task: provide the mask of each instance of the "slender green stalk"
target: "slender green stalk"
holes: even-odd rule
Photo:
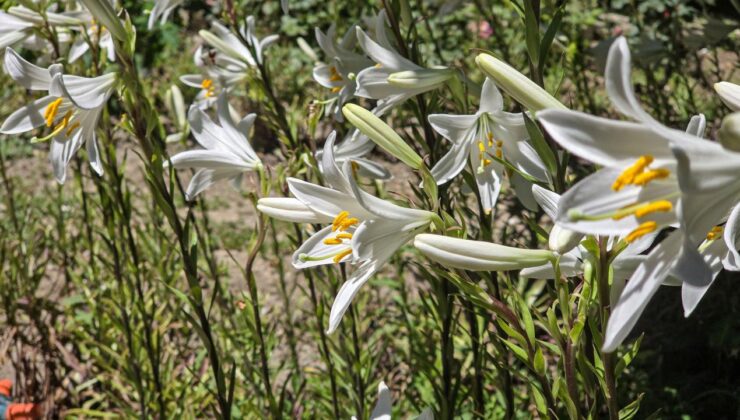
[[[597,283],[599,292],[599,296],[602,330],[605,331],[611,310],[610,308],[609,283],[609,265],[610,257],[607,248],[607,237],[599,237],[599,264],[597,278]],[[602,351],[601,355],[604,367],[604,378],[606,385],[605,396],[610,420],[618,420],[619,416],[619,412],[616,388],[616,379],[614,375],[615,361],[615,353],[606,353]]]

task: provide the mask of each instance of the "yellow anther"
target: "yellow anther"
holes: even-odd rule
[[[344,220],[349,216],[349,212],[345,211],[341,211],[335,218],[332,223],[332,231],[336,231],[341,225]]]
[[[478,142],[478,147],[480,152],[483,153],[485,152],[485,146],[483,142],[481,141]]]
[[[489,143],[490,144],[493,140],[493,133],[489,131],[488,133],[487,131],[487,139]]]
[[[483,159],[483,166],[485,167],[491,164],[493,162],[489,159]]]
[[[51,127],[58,112],[58,110],[63,100],[62,98],[58,98],[52,102],[47,106],[45,110],[44,117],[46,121],[46,126]]]
[[[722,234],[723,231],[723,227],[719,226],[714,226],[706,236],[706,239],[709,241],[715,240],[719,238]]]
[[[202,81],[201,86],[202,88],[207,90],[212,88],[213,86],[213,80],[207,78]]]
[[[338,264],[341,260],[352,253],[352,249],[347,249],[339,253],[333,257],[333,262]]]
[[[503,145],[503,141],[501,140],[497,140],[496,143],[496,147],[501,148]]]
[[[380,69],[378,68],[382,68],[382,65],[380,63],[376,63],[374,67]]]
[[[336,236],[337,239],[352,239],[353,235],[352,233],[344,232],[340,233],[339,232]]]
[[[327,245],[339,245],[343,243],[341,239],[335,238],[327,238],[323,240],[323,243]]]
[[[658,179],[666,179],[670,174],[670,170],[661,168],[641,173],[635,176],[632,182],[635,185],[643,186],[653,180]]]
[[[502,159],[503,153],[503,152],[501,148],[497,148],[495,152],[495,156],[500,159]]]
[[[81,122],[77,121],[70,126],[69,126],[65,132],[65,136],[68,137],[78,128],[80,127],[80,123]]]
[[[639,218],[655,212],[668,212],[672,210],[673,206],[671,202],[666,200],[657,200],[659,201],[652,202],[638,208],[634,210],[634,215]]]
[[[331,92],[333,93],[337,93],[341,91],[342,87],[333,87],[332,89],[331,87]]]
[[[331,66],[329,70],[330,70],[330,78],[329,80],[333,82],[342,81],[343,79],[339,73],[338,72],[335,66]]]
[[[359,221],[357,218],[349,217],[343,220],[338,227],[338,230],[341,231],[347,230],[350,227],[359,223]]]
[[[653,221],[648,221],[641,224],[635,229],[626,236],[625,240],[627,243],[631,243],[640,238],[650,233],[654,232],[657,228],[657,223]]]
[[[634,164],[624,170],[617,178],[612,185],[612,189],[615,191],[621,190],[624,186],[632,184],[636,176],[644,171],[646,167],[652,163],[654,159],[649,155],[643,155]]]

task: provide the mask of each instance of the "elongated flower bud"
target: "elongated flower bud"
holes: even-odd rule
[[[537,111],[548,108],[561,109],[567,109],[564,105],[542,88],[521,73],[502,61],[488,54],[481,54],[476,57],[476,62],[483,72],[494,80],[496,84],[510,95],[517,101],[532,111]]]
[[[102,24],[115,38],[122,42],[126,40],[128,37],[123,25],[114,10],[112,6],[108,0],[81,0],[82,2],[96,20]]]
[[[715,90],[722,100],[728,107],[734,111],[740,111],[740,85],[724,81],[715,84],[714,86]]]
[[[455,75],[453,69],[432,69],[410,70],[393,73],[388,77],[388,81],[391,85],[403,88],[407,88],[432,89],[444,83]]]
[[[376,116],[369,111],[355,104],[348,104],[343,107],[342,111],[345,118],[363,134],[367,136],[380,147],[390,154],[396,157],[414,169],[422,168],[423,162],[421,158],[395,131]]]
[[[562,255],[563,254],[571,250],[580,243],[583,238],[583,234],[567,229],[563,228],[556,224],[553,227],[550,233],[548,245],[550,250],[554,251]]]
[[[552,251],[523,249],[505,246],[487,242],[468,240],[433,234],[420,234],[415,237],[413,245],[429,258],[445,266],[477,271],[502,271],[515,270],[542,265],[555,260],[556,256]]]
[[[720,142],[725,149],[740,152],[740,112],[736,112],[726,116],[723,120],[720,128],[718,132]]]

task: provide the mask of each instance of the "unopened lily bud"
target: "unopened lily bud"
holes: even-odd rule
[[[556,224],[553,227],[550,233],[548,245],[549,249],[562,255],[573,249],[580,243],[583,238],[583,234],[564,228]]]
[[[726,116],[723,120],[720,128],[718,132],[720,142],[725,149],[731,150],[736,152],[740,152],[740,112],[736,112]]]
[[[715,90],[722,100],[728,107],[734,111],[740,111],[740,85],[724,81],[715,84],[714,86]]]
[[[108,0],[81,0],[82,2],[96,20],[102,24],[115,38],[122,42],[126,40],[128,37],[123,25],[114,10],[112,6]]]
[[[367,136],[382,149],[399,159],[412,168],[416,169],[420,169],[423,164],[421,157],[389,126],[371,112],[355,104],[347,104],[342,108],[342,112],[346,119],[362,133]]]
[[[537,111],[550,108],[559,109],[567,109],[564,105],[546,91],[524,75],[512,67],[500,60],[488,54],[481,54],[476,57],[476,62],[486,75],[493,79],[498,87],[503,89],[517,101],[532,111]]]
[[[441,69],[432,69],[410,70],[393,73],[388,77],[388,81],[391,85],[404,88],[432,89],[444,83],[454,76],[454,70],[446,68]]]
[[[538,266],[554,261],[557,256],[550,250],[536,250],[515,248],[482,241],[468,240],[433,234],[420,234],[415,237],[413,245],[429,258],[445,266],[476,271],[506,271]]]
[[[183,97],[181,91],[174,83],[166,93],[166,103],[168,107],[170,112],[175,116],[176,122],[178,127],[183,127],[187,123],[186,116],[185,105]]]

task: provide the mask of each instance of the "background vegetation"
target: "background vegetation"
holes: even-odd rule
[[[240,192],[220,184],[192,205],[175,197],[178,210],[198,232],[197,285],[187,283],[176,239],[151,194],[134,140],[118,131],[123,104],[112,100],[107,112],[112,118],[100,128],[106,172],[104,179],[93,174],[82,156],[72,163],[74,177],[60,187],[50,174],[46,145],[30,145],[27,137],[4,136],[0,148],[0,367],[16,380],[15,398],[44,403],[49,416],[204,418],[222,413],[221,395],[233,393],[232,417],[367,417],[375,404],[377,384],[382,379],[393,389],[395,414],[408,416],[433,406],[438,418],[493,418],[542,416],[534,385],[539,375],[557,389],[559,378],[517,359],[501,340],[503,324],[475,307],[451,282],[431,282],[419,255],[408,247],[360,293],[338,334],[324,334],[329,306],[345,273],[336,267],[295,272],[288,259],[304,233],[289,224],[267,220],[266,240],[258,241],[259,221],[252,206],[258,186],[252,178]],[[616,118],[603,91],[603,67],[609,42],[620,33],[629,39],[638,69],[634,77],[643,103],[653,116],[670,126],[685,126],[691,115],[702,112],[715,130],[725,111],[711,88],[719,80],[738,80],[738,7],[730,1],[627,0],[598,1],[542,1],[542,27],[562,19],[542,71],[544,85],[571,108]],[[322,58],[312,32],[335,23],[339,34],[385,5],[411,4],[410,38],[427,65],[454,65],[476,82],[484,78],[473,62],[477,51],[489,51],[527,73],[526,26],[514,1],[433,1],[387,2],[290,0],[290,14],[283,14],[278,2],[235,1],[239,16],[255,15],[260,34],[280,34],[279,44],[269,49],[267,64],[275,91],[301,150],[286,157],[269,116],[276,112],[255,80],[232,93],[231,104],[260,116],[252,138],[267,166],[273,166],[273,192],[284,191],[284,175],[299,173],[300,164],[333,128],[346,131],[349,127],[322,121],[314,128],[316,105],[328,92],[312,80],[313,58],[297,45],[302,39]],[[740,297],[731,274],[722,276],[690,319],[683,319],[678,289],[663,289],[635,331],[646,333],[635,361],[628,357],[617,383],[624,418],[631,416],[630,402],[639,401],[638,418],[735,418],[739,417]],[[202,41],[197,34],[213,18],[226,18],[218,1],[186,1],[166,24],[146,31],[148,2],[123,1],[137,28],[137,62],[151,102],[161,113],[166,133],[178,131],[167,105],[167,90],[179,84],[188,104],[198,92],[179,83],[180,75],[197,72],[192,54]],[[510,299],[521,299],[518,316],[536,323],[541,356],[554,372],[559,360],[557,348],[546,333],[547,312],[558,292],[552,283],[520,280],[513,274],[486,279],[511,291]],[[518,206],[506,191],[492,232],[503,244],[538,243],[532,224],[545,219]],[[0,78],[0,114],[3,118],[28,101],[28,95],[4,74]],[[414,193],[405,168],[380,154],[372,158],[388,163],[395,177],[390,186],[373,185],[381,195],[387,190]],[[413,109],[401,106],[386,119],[399,131],[415,124]],[[438,92],[429,94],[427,101],[436,112],[450,108]],[[201,314],[191,306],[192,293],[200,293],[205,324],[193,321]],[[88,58],[66,69],[84,74],[91,64]],[[585,173],[582,163],[571,160],[573,181]],[[202,338],[207,334],[214,338],[216,360]],[[252,279],[244,268],[258,250]],[[173,152],[190,147],[190,139],[170,146]],[[604,413],[594,400],[596,418]],[[16,2],[0,1],[3,10]]]

